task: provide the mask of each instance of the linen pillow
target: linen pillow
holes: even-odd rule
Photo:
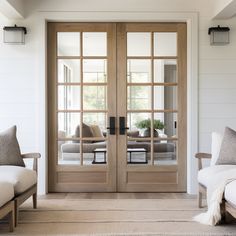
[[[89,126],[84,123],[83,122],[82,129],[82,135],[84,138],[88,138],[93,137],[93,134],[91,129],[90,126]],[[76,128],[75,133],[75,137],[80,137],[80,128],[79,124]],[[91,143],[94,141],[84,141],[84,143]],[[76,142],[78,141],[73,141]]]
[[[211,151],[212,157],[210,162],[210,166],[211,166],[215,165],[218,159],[219,155],[222,142],[223,136],[221,133],[216,132],[212,132],[212,136]]]
[[[21,154],[19,144],[17,140],[16,134],[16,130],[17,130],[16,126],[14,126],[5,131],[0,133],[0,165],[10,165],[26,167],[25,166],[22,156],[21,158]]]
[[[94,137],[104,138],[104,136],[99,126],[97,125],[91,125],[90,127],[93,134],[93,138]]]
[[[218,161],[217,159],[216,165],[227,165],[225,164],[231,165],[235,165],[236,163],[236,131],[233,130],[228,127],[226,127],[225,130],[220,151]]]

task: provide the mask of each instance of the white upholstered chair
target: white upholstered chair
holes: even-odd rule
[[[194,156],[198,159],[198,182],[199,186],[198,201],[198,205],[200,209],[202,206],[202,199],[204,194],[205,196],[207,189],[207,188],[212,181],[213,177],[215,179],[214,180],[219,177],[220,178],[220,175],[216,175],[222,171],[225,171],[233,169],[236,171],[236,165],[216,165],[217,160],[219,156],[221,145],[223,139],[223,135],[219,133],[213,131],[212,135],[211,154],[209,153],[198,153]],[[210,166],[203,168],[203,164],[202,160],[204,159],[210,159]],[[219,183],[220,181],[221,179],[219,179]]]

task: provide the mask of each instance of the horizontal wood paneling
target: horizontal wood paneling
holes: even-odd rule
[[[236,89],[236,83],[235,74],[213,74],[215,75],[209,74],[200,74],[199,79],[199,89]],[[201,95],[200,98],[201,100]]]
[[[167,184],[165,183],[177,184],[177,172],[128,172],[127,175],[127,182],[128,184],[135,183],[144,184],[142,183],[151,184]]]
[[[199,102],[201,103],[220,104],[236,104],[236,89],[234,88],[217,88],[219,89],[213,88],[214,89],[209,88],[203,89],[199,89]],[[213,80],[212,82],[214,82]]]
[[[236,125],[235,118],[200,118],[199,123],[200,127],[199,128],[200,133],[211,133],[213,130],[219,132],[223,133],[225,126],[228,126],[233,128],[236,129]]]
[[[213,118],[211,119],[220,118],[236,118],[236,104],[231,104],[227,103],[223,104],[212,104],[202,103],[204,104],[200,104],[200,111],[199,109],[200,114],[200,118]]]
[[[201,59],[200,61],[200,65],[199,70],[200,74],[202,73],[213,74],[211,75],[222,73],[227,74],[236,73],[236,59]]]
[[[0,103],[9,104],[9,103],[18,104],[33,104],[38,103],[37,90],[35,89],[26,89],[20,88],[22,89],[16,88],[11,90],[11,93],[9,93],[9,91],[3,88],[4,89],[0,89]]]
[[[209,40],[208,38],[208,44],[206,45],[202,45],[200,48],[199,53],[200,61],[201,59],[205,60],[203,59],[217,60],[215,59],[222,60],[222,59],[229,60],[229,59],[234,60],[236,59],[236,53],[235,55],[236,49],[236,47],[231,44],[223,46],[213,46],[209,47]]]
[[[106,183],[106,172],[69,172],[58,172],[57,175],[57,182],[62,183],[100,183]]]

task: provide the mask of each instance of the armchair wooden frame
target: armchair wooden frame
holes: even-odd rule
[[[231,203],[230,203],[226,201],[225,204],[225,211],[235,218],[236,218],[236,206]]]
[[[212,155],[208,153],[197,153],[194,157],[198,159],[198,171],[202,169],[202,160],[205,159],[211,159]],[[199,184],[198,199],[198,204],[199,208],[202,208],[203,207],[202,202],[203,195],[206,195],[206,190],[207,190],[205,186],[199,183],[198,186]]]
[[[15,206],[15,225],[16,227],[18,223],[19,213],[19,206],[30,197],[32,196],[33,202],[33,208],[36,209],[37,207],[37,183],[31,187],[24,192],[14,198]],[[29,153],[25,154],[22,154],[22,158],[25,159],[33,159],[33,170],[37,172],[36,173],[38,172],[38,159],[42,156],[38,153]]]
[[[0,219],[8,215],[9,223],[9,231],[12,232],[14,231],[15,221],[15,213],[14,204],[14,200],[11,200],[1,207],[0,208]]]

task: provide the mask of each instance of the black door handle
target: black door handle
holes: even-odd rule
[[[126,134],[126,130],[130,129],[128,128],[130,127],[126,127],[125,121],[125,117],[119,117],[119,134],[121,135],[125,135]]]
[[[174,127],[176,130],[177,126],[177,121],[174,121]]]
[[[106,128],[109,130],[109,134],[111,135],[115,135],[116,133],[115,121],[115,117],[110,117],[109,120],[109,125],[111,126]]]

